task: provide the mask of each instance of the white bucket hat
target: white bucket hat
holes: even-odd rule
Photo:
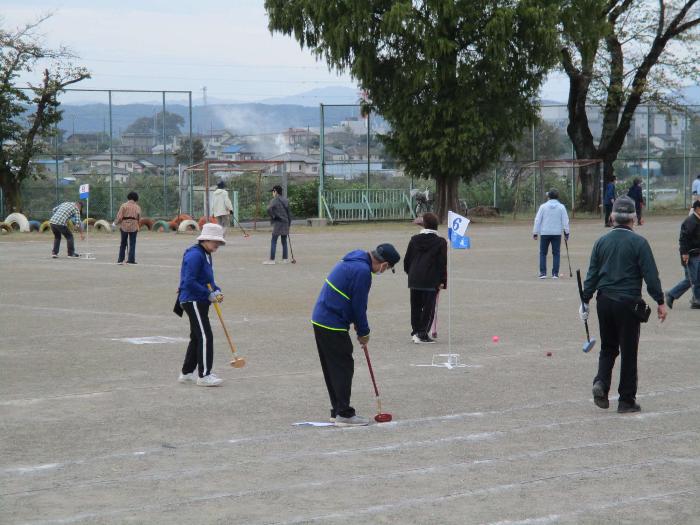
[[[221,225],[213,223],[204,224],[200,235],[198,236],[197,241],[215,241],[219,242],[223,245],[227,244],[224,238],[224,231]]]

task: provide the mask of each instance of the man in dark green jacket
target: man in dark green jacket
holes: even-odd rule
[[[589,311],[588,303],[597,289],[597,311],[601,336],[601,347],[597,374],[593,383],[593,395],[595,404],[601,408],[609,408],[608,393],[610,388],[612,372],[617,355],[621,354],[618,413],[639,412],[641,407],[636,403],[637,381],[637,358],[640,330],[640,319],[634,314],[634,307],[641,299],[642,278],[646,283],[649,295],[658,303],[657,312],[658,318],[663,322],[667,315],[663,293],[652,251],[646,239],[632,231],[636,211],[634,201],[628,197],[621,197],[614,202],[612,216],[615,226],[613,230],[597,240],[593,248],[583,291],[583,302],[579,311],[582,320],[587,320]]]

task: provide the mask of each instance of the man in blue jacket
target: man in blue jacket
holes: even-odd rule
[[[609,181],[605,187],[604,198],[603,200],[604,204],[604,213],[605,215],[604,222],[605,227],[612,227],[611,215],[614,201],[616,197],[616,189],[615,184],[616,180],[616,176],[612,175]]]
[[[371,251],[355,250],[345,255],[326,278],[313,310],[312,322],[321,365],[331,404],[331,421],[337,426],[355,426],[368,424],[368,419],[356,415],[355,410],[350,404],[352,380],[354,372],[353,347],[349,332],[350,324],[354,324],[358,342],[365,346],[369,340],[370,329],[367,318],[367,306],[372,274],[380,274],[390,268],[394,273],[394,266],[400,261],[400,256],[392,244],[381,244]]]

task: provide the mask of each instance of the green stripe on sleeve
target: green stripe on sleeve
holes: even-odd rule
[[[350,300],[350,297],[344,293],[335,286],[327,279],[325,279],[325,282],[334,290],[342,296],[348,300]]]

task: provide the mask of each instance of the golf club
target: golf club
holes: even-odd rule
[[[250,236],[245,230],[242,226],[238,220],[236,220],[232,215],[232,219],[234,223],[238,225],[238,226],[241,230],[243,234],[244,238],[249,238]]]
[[[437,330],[438,328],[438,310],[440,290],[437,291],[435,306],[433,314],[433,319],[431,325],[431,338],[437,338],[438,334]]]
[[[589,333],[589,329],[587,319],[584,321],[587,339],[587,342],[583,344],[582,351],[587,354],[595,345],[596,341],[595,338],[591,339]],[[580,297],[582,305],[584,305],[583,294],[583,290],[581,278],[580,269],[577,269],[577,279]]]
[[[291,263],[294,264],[297,262],[294,256],[293,249],[292,245],[291,234],[288,234],[289,247],[291,256]]]
[[[374,417],[375,421],[379,423],[388,422],[392,421],[392,415],[387,413],[382,413],[380,396],[378,390],[370,360],[368,352],[367,345],[363,344],[362,346],[366,359],[368,367],[373,385],[378,409],[377,415]]]
[[[564,237],[566,250],[567,258],[570,274],[570,279],[573,275],[572,274],[571,264],[570,261],[568,244],[568,240],[566,236],[566,234]]]
[[[235,345],[232,341],[224,322],[221,310],[217,301],[213,303],[214,306],[222,326],[224,332],[229,344],[233,357],[232,361],[230,363],[231,366],[235,368],[241,368],[245,366],[246,362],[245,358],[238,357],[236,351]],[[211,284],[207,284],[208,288],[212,293],[213,289]]]
[[[688,281],[690,284],[691,298],[690,303],[691,307],[696,303],[695,290],[695,285],[692,273],[689,266],[690,256],[697,255],[700,250],[696,249],[690,249],[688,255],[689,259],[688,263],[683,265],[685,270],[688,277]]]

